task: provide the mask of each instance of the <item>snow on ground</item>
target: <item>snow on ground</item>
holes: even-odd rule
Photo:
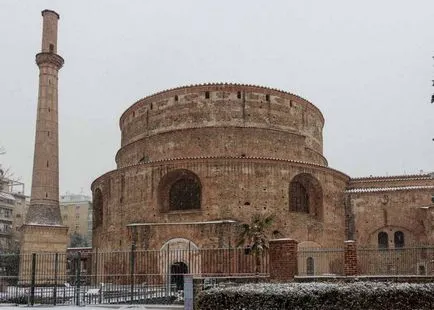
[[[19,305],[21,306],[0,304],[0,310],[23,310],[27,309],[44,310],[55,310],[53,309],[60,310],[107,310],[112,309],[110,310],[117,309],[126,310],[130,309],[135,310],[167,310],[184,309],[184,305],[114,305],[116,304],[110,305],[97,305],[75,306],[50,306],[42,305],[44,306],[36,305],[33,307],[29,307],[26,305]]]

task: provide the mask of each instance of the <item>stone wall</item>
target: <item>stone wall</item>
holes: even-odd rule
[[[121,116],[120,124],[122,135],[122,146],[117,158],[118,167],[136,163],[143,158],[154,160],[171,157],[186,157],[185,150],[192,156],[208,156],[216,152],[220,155],[237,156],[244,154],[252,156],[262,156],[293,159],[324,164],[328,163],[322,155],[322,129],[325,122],[320,111],[308,101],[292,94],[263,87],[229,84],[213,84],[184,87],[162,92],[138,101]],[[289,145],[294,147],[288,155]],[[202,132],[193,130],[208,128]],[[139,143],[133,142],[144,140]]]
[[[354,238],[360,246],[378,247],[378,232],[387,232],[389,239],[389,248],[394,248],[394,234],[399,231],[404,232],[405,246],[419,244],[433,244],[434,240],[432,219],[434,210],[431,198],[434,193],[434,179],[427,175],[405,176],[378,178],[377,179],[369,178],[352,180],[346,193],[348,200],[348,207],[350,211],[350,215],[353,219],[351,224],[354,231]]]
[[[103,222],[99,227],[94,227],[93,238],[93,246],[100,248],[125,248],[129,243],[127,225],[133,223],[199,222],[228,219],[247,223],[255,213],[276,215],[273,229],[277,229],[285,236],[290,236],[302,241],[313,240],[326,247],[333,247],[343,242],[345,226],[344,217],[344,190],[349,177],[329,168],[287,161],[247,158],[197,159],[173,160],[165,162],[143,164],[116,170],[101,177],[93,183],[92,190],[100,189],[103,196]],[[201,208],[197,210],[175,211],[165,212],[158,200],[160,182],[166,174],[183,168],[196,174],[201,184]],[[318,216],[305,213],[289,212],[289,185],[294,176],[305,173],[310,175],[318,181],[322,189],[322,207]],[[220,246],[216,234],[212,229],[206,234],[199,235],[187,227],[180,230],[176,228],[158,228],[158,232],[153,233],[153,243],[149,244],[149,248],[158,248],[171,237],[185,237],[197,244],[209,247]]]

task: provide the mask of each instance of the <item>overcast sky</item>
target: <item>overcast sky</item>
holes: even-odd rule
[[[37,102],[38,72],[34,57],[40,50],[42,18],[40,10],[51,9],[60,13],[58,52],[66,60],[59,77],[60,169],[60,192],[90,193],[90,184],[96,177],[115,168],[114,156],[120,145],[119,116],[138,99],[158,91],[178,86],[206,82],[235,82],[262,85],[293,92],[313,102],[323,113],[326,120],[324,134],[324,152],[330,166],[354,177],[374,175],[390,175],[434,170],[434,104],[429,104],[434,88],[431,84],[434,74],[434,1],[365,1],[240,1],[130,1],[28,1],[0,0],[0,144],[8,152],[0,157],[0,163],[26,184],[26,193],[30,193]]]

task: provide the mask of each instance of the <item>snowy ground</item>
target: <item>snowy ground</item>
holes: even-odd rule
[[[135,310],[167,310],[184,309],[184,305],[100,305],[72,306],[40,306],[36,305],[33,307],[29,307],[21,305],[20,306],[0,304],[0,310],[22,310],[35,308],[33,309],[38,310],[54,310],[52,309],[61,310],[98,310],[119,309],[126,310],[130,309]]]

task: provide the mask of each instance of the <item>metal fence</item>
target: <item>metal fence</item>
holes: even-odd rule
[[[303,248],[298,251],[297,263],[298,267],[298,276],[324,276],[343,275],[344,257],[344,249],[335,249],[313,248]]]
[[[406,247],[389,249],[377,248],[357,248],[357,275],[364,276],[394,276],[398,275],[403,276],[434,276],[434,246],[420,245],[421,246]],[[298,250],[298,276],[323,276],[344,275],[344,249],[303,248]]]
[[[265,280],[269,273],[269,256],[267,252],[257,258],[243,248],[167,250],[137,250],[133,247],[126,251],[102,252],[89,250],[80,252],[64,254],[39,253],[35,254],[0,254],[0,302],[23,304],[73,304],[77,305],[101,303],[140,303],[144,304],[161,303],[183,303],[183,283],[185,273],[201,279],[204,287],[211,287],[216,283],[220,283],[222,278],[231,279],[230,282],[257,280]],[[388,276],[405,275],[434,275],[434,246],[419,246],[393,249],[357,248],[358,275],[384,275]],[[335,276],[344,275],[344,249],[323,249],[301,248],[297,253],[298,276]]]
[[[196,277],[209,278],[245,276],[261,276],[268,275],[269,271],[268,254],[264,253],[258,260],[241,248],[233,249],[201,249],[152,251],[136,250],[133,246],[130,250],[109,252],[87,251],[70,254],[53,254],[49,253],[0,255],[0,302],[7,303],[33,304],[37,303],[48,304],[73,304],[78,305],[100,303],[140,303],[144,304],[167,303],[183,303],[183,286],[184,274],[190,274]]]
[[[414,247],[397,248],[391,249],[367,248],[359,248],[357,252],[358,264],[358,273],[361,275],[417,275],[421,276],[434,274],[434,246],[416,246]]]

